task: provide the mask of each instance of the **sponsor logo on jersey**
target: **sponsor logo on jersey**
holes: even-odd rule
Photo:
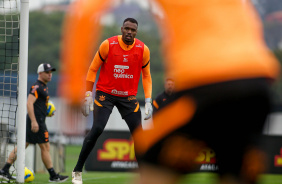
[[[142,48],[143,47],[139,44],[135,46],[138,47]]]
[[[128,79],[133,78],[133,75],[125,73],[126,71],[124,70],[129,69],[129,66],[123,65],[115,65],[114,68],[114,72],[113,76],[117,79],[119,78],[123,78]]]
[[[117,69],[129,69],[129,66],[123,65],[115,65],[114,68]]]
[[[113,94],[118,95],[122,95],[127,96],[128,95],[128,91],[118,91],[115,89],[114,89],[110,92]]]
[[[119,78],[126,78],[124,79],[128,78],[129,80],[129,78],[132,79],[133,79],[133,75],[127,74],[114,74],[114,76],[116,79]]]
[[[114,41],[111,43],[110,42],[111,46],[113,44],[118,44],[118,42]]]

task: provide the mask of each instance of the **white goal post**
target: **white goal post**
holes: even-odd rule
[[[25,122],[26,117],[27,87],[28,62],[28,44],[29,10],[29,0],[21,0],[20,9],[20,37],[19,60],[19,85],[18,96],[17,131],[17,169],[16,167],[17,173],[17,179],[16,179],[18,183],[24,183],[24,179],[25,173],[24,174],[25,160],[25,156],[26,124],[26,120]]]
[[[12,175],[17,174],[16,183],[24,183],[25,152],[26,128],[26,112],[27,90],[28,53],[28,38],[29,16],[29,0],[0,0],[0,164],[1,168],[4,166],[11,151],[17,146],[17,159],[16,164],[12,164],[10,170]],[[1,177],[0,183],[8,183],[7,179]]]

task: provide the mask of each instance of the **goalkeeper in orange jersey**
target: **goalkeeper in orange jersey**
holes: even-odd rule
[[[83,144],[77,163],[72,173],[72,184],[82,184],[82,170],[85,162],[89,154],[95,145],[96,141],[103,131],[105,127],[114,106],[116,106],[128,126],[132,134],[137,127],[141,126],[141,113],[139,103],[136,98],[139,80],[141,72],[145,97],[145,120],[150,118],[152,114],[151,96],[152,90],[152,83],[150,71],[150,52],[147,46],[139,40],[135,38],[138,28],[138,22],[132,18],[125,19],[121,28],[122,35],[120,35],[109,38],[102,42],[92,62],[87,74],[85,100],[82,112],[86,117],[93,109],[93,104],[92,89],[96,78],[97,72],[101,66],[98,82],[96,85],[96,93],[94,103],[94,109],[93,113],[94,117],[92,128],[85,138]]]
[[[140,158],[139,163],[141,176],[135,183],[140,184],[176,184],[182,175],[195,170],[195,160],[200,150],[205,146],[211,147],[217,155],[218,172],[221,184],[254,184],[259,174],[263,173],[266,168],[266,156],[259,143],[260,136],[264,127],[264,123],[271,108],[270,87],[279,74],[280,66],[275,58],[267,48],[264,42],[259,19],[250,1],[232,0],[210,0],[206,1],[184,0],[175,1],[167,0],[158,0],[159,9],[163,11],[162,29],[165,33],[166,44],[164,53],[166,74],[175,80],[175,99],[165,107],[154,115],[154,128],[146,130],[138,129],[134,132],[136,155]]]

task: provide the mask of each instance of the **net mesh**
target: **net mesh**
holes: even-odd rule
[[[17,0],[0,0],[0,124],[0,167],[2,168],[6,162],[9,155],[10,151],[12,151],[16,145],[16,127],[17,98],[18,82],[19,55],[19,25],[20,21],[19,8],[19,4]],[[14,163],[10,169],[10,173],[14,175],[15,169]],[[0,179],[0,183],[4,183],[3,179]]]

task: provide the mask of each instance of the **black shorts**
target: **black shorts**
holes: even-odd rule
[[[116,106],[123,119],[124,119],[125,116],[133,112],[140,112],[139,102],[137,100],[135,96],[121,97],[111,95],[101,91],[96,91],[95,100],[94,102],[95,106],[94,108],[104,107],[112,111],[113,107]]]
[[[27,114],[26,123],[26,142],[28,143],[35,144],[39,143],[37,144],[45,143],[49,142],[49,135],[47,127],[45,122],[45,118],[41,117],[36,117],[37,122],[39,126],[39,131],[35,133],[31,131],[31,121],[28,115]]]
[[[267,79],[248,79],[244,80],[232,81],[196,88],[176,94],[177,98],[165,107],[156,113],[154,117],[154,129],[149,131],[136,131],[137,141],[135,143],[140,145],[136,153],[145,163],[156,164],[173,170],[182,173],[192,172],[195,158],[202,148],[207,146],[214,150],[216,155],[216,162],[218,165],[220,174],[228,173],[238,175],[242,166],[245,150],[250,146],[259,146],[259,137],[262,133],[263,126],[267,116],[270,111],[270,91]]]

